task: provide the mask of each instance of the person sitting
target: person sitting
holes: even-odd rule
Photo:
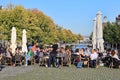
[[[17,58],[16,59],[16,55],[19,55],[19,50],[20,49],[16,48],[14,54],[12,58],[12,62],[13,66],[16,66],[15,62]]]
[[[85,53],[85,49],[83,48],[79,51],[82,51],[80,53],[82,62],[83,60],[83,64],[84,68],[86,66],[90,66],[88,65],[89,59],[89,58],[88,54]]]
[[[120,60],[117,54],[117,50],[112,50],[110,55],[112,58],[111,62],[113,63],[112,67],[119,68],[120,68]]]
[[[9,48],[8,47],[6,56],[5,60],[5,64],[10,64],[14,66],[13,64],[14,58],[14,54],[13,56],[12,50],[13,49]]]
[[[71,57],[72,51],[70,49],[66,49],[66,51],[64,55],[63,64],[69,66],[67,67],[71,66]]]
[[[111,49],[107,49],[105,53],[105,56],[103,56],[102,62],[105,64],[103,65],[109,67],[110,61],[111,63],[111,58],[110,53],[111,55]]]
[[[39,56],[41,51],[42,50],[38,47],[37,47],[35,56],[35,60],[38,64],[40,57]]]
[[[97,63],[97,67],[102,64],[103,55],[102,51],[101,53],[98,48],[93,50],[98,54]]]
[[[56,61],[57,59],[56,64],[57,64],[56,67],[60,67],[60,65],[63,66],[63,58],[65,53],[65,49],[62,47],[60,48],[57,49]]]
[[[28,65],[28,61],[30,61],[34,55],[34,54],[31,49],[26,53],[25,57],[26,61],[25,67],[26,66]]]
[[[91,68],[96,68],[98,55],[92,48],[90,56],[90,62]]]
[[[1,65],[1,62],[0,64],[0,70],[1,72],[4,67],[5,69],[5,66]],[[0,56],[0,62],[2,58],[2,57],[1,53]]]
[[[89,58],[90,54],[90,50],[87,48],[85,48],[85,52],[84,50],[86,56],[88,56]]]
[[[118,59],[116,60],[120,60],[118,56],[118,51],[116,50],[114,50],[115,54],[111,57]],[[112,50],[111,55],[113,52]]]
[[[43,49],[42,51],[43,55],[42,60],[43,65],[45,65],[45,67],[48,67],[48,63],[47,65],[49,58],[49,54],[47,53],[47,49]]]
[[[76,52],[71,55],[72,64],[76,65],[78,57],[80,54],[80,49],[77,48],[75,51]]]
[[[76,49],[75,54],[77,54],[77,68],[82,68],[83,62],[82,60],[81,62],[81,56],[80,49]]]

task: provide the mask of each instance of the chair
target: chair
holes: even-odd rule
[[[72,64],[76,65],[78,61],[78,55],[72,54],[71,56]]]
[[[63,65],[66,65],[71,66],[71,55],[65,54],[63,60]]]
[[[99,61],[97,57],[96,62],[96,68],[100,67],[99,66]]]
[[[12,59],[8,57],[4,57],[3,60],[4,63],[2,64],[8,65],[12,65]]]
[[[87,57],[81,60],[83,60],[83,66],[89,68],[89,58]]]
[[[22,63],[22,56],[20,55],[15,55],[15,65],[20,65],[21,67]]]
[[[47,68],[47,62],[49,58],[48,56],[43,56],[45,57],[41,57],[41,61],[39,61],[39,65],[42,66],[46,66]]]
[[[120,62],[120,61],[115,58],[112,58],[111,56],[111,61],[109,65],[109,68],[119,68]]]
[[[32,66],[33,65],[35,64],[35,60],[34,56],[31,56],[30,60],[29,60]]]
[[[109,68],[113,68],[113,59],[111,56],[107,57],[106,62],[106,63]]]
[[[93,59],[95,60],[89,60],[89,64],[88,65],[92,68],[98,68],[98,59]]]

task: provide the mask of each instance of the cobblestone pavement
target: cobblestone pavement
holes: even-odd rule
[[[33,65],[31,66],[26,66],[28,67],[23,66],[19,67],[7,67],[0,72],[0,80],[120,80],[120,69],[115,69],[104,67],[94,68],[96,69],[90,68],[86,68],[78,69],[74,66],[73,65],[70,67],[53,68],[40,67],[37,65]]]
[[[0,80],[1,80],[1,78],[12,76],[15,76],[19,74],[26,73],[33,70],[34,68],[34,66],[26,66],[28,67],[24,66],[19,66],[15,67],[11,66],[6,66],[6,67],[1,70],[3,71],[0,71]]]

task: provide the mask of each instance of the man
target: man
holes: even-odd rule
[[[52,47],[52,51],[50,53],[49,63],[48,67],[52,67],[51,66],[50,64],[52,63],[53,67],[56,67],[56,58],[58,46],[58,44],[54,44]]]
[[[90,58],[90,64],[92,68],[98,67],[95,65],[97,65],[97,61],[98,55],[95,50],[92,49],[91,51]]]

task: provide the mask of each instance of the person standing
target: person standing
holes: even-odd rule
[[[54,44],[52,47],[52,51],[50,53],[49,62],[49,66],[47,67],[51,67],[50,63],[51,65],[52,63],[53,67],[56,67],[56,58],[58,46],[58,44]]]

